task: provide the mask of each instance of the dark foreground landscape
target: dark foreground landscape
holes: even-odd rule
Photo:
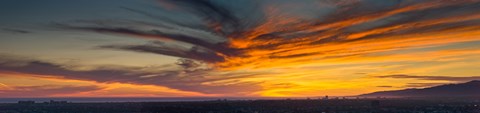
[[[292,100],[288,99],[284,100],[237,100],[233,101],[225,100],[206,101],[186,102],[125,102],[103,103],[72,103],[64,101],[55,101],[40,103],[31,103],[34,101],[22,101],[18,103],[8,103],[0,104],[0,113],[480,113],[480,103],[479,99],[444,99],[440,98],[434,99],[380,99],[375,99],[312,99]]]

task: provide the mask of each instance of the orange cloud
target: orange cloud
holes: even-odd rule
[[[85,79],[76,81],[101,87],[100,90],[60,94],[54,96],[92,96],[96,95],[119,96],[168,96],[173,95],[192,96],[315,96],[327,94],[334,95],[348,95],[374,91],[384,89],[394,89],[412,82],[420,83],[425,81],[416,81],[400,80],[393,78],[373,78],[368,76],[394,74],[401,70],[405,73],[440,71],[445,68],[451,69],[464,66],[464,63],[455,64],[450,62],[471,62],[476,60],[466,56],[479,55],[478,48],[472,49],[448,49],[424,51],[419,52],[412,50],[469,42],[480,42],[480,14],[475,11],[479,8],[463,7],[472,4],[478,4],[479,0],[452,1],[448,0],[434,0],[430,1],[402,2],[392,6],[376,10],[370,9],[358,9],[347,4],[361,5],[361,1],[349,3],[338,2],[337,10],[333,10],[326,15],[314,15],[322,18],[307,19],[299,14],[295,16],[290,16],[284,13],[281,6],[269,5],[262,5],[258,15],[251,14],[240,17],[228,8],[209,1],[186,2],[182,1],[171,2],[165,1],[167,10],[180,10],[200,19],[204,26],[177,24],[182,22],[164,20],[160,23],[154,23],[130,21],[110,22],[86,22],[79,26],[69,25],[61,26],[66,28],[107,33],[125,34],[129,36],[157,40],[143,45],[106,45],[99,48],[131,51],[164,55],[193,60],[179,64],[187,69],[169,70],[156,73],[133,73],[129,70],[99,69],[80,71],[65,69],[59,65],[42,62],[33,62],[23,67],[3,66],[12,70],[41,73],[48,73],[31,67],[39,67],[56,71],[57,77],[47,78],[43,75],[29,75],[37,79],[50,80]],[[432,66],[436,62],[449,62],[450,66],[440,67],[418,67],[405,62],[413,62]],[[405,54],[394,54],[398,51],[410,51]],[[5,88],[13,84],[2,83]],[[456,10],[448,13],[441,13],[451,9]],[[395,65],[389,64],[393,62],[401,62]],[[143,12],[139,12],[144,15],[152,16]]]
[[[178,90],[156,85],[141,85],[125,83],[100,83],[93,81],[68,79],[51,76],[40,75],[26,74],[11,72],[0,72],[0,84],[2,84],[2,87],[0,87],[0,95],[3,97],[199,97],[216,96],[195,92]]]

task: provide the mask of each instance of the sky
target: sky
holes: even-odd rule
[[[2,0],[0,4],[0,82],[0,97],[8,98],[12,97],[314,97],[327,95],[336,96],[350,96],[379,91],[429,87],[442,84],[457,83],[480,79],[480,6],[480,0],[40,0]]]

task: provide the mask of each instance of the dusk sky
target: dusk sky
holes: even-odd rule
[[[480,0],[1,0],[0,8],[0,97],[311,97],[328,95],[335,96],[349,96],[379,91],[429,87],[441,84],[457,83],[480,79]]]

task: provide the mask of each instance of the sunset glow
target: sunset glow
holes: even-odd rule
[[[386,0],[382,1],[360,0],[305,0],[301,3],[290,0],[240,0],[236,1],[210,0],[117,0],[91,1],[51,0],[33,1],[26,3],[13,0],[5,0],[0,6],[0,89],[0,97],[245,97],[316,97],[328,95],[337,96],[350,96],[379,91],[412,88],[420,88],[449,83],[457,83],[480,79],[480,0]]]

